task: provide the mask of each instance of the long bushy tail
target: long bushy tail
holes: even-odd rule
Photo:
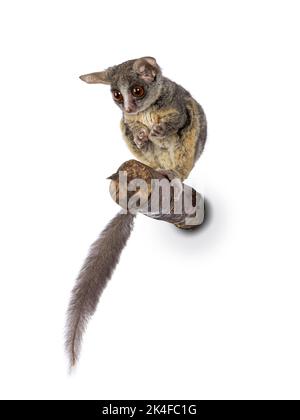
[[[68,315],[66,327],[66,350],[70,359],[70,366],[73,367],[78,359],[80,350],[82,337],[87,323],[89,319],[95,312],[99,299],[119,260],[120,255],[133,229],[134,215],[119,213],[109,223],[96,241],[92,245],[88,256],[80,272],[72,292],[71,298],[68,310]]]

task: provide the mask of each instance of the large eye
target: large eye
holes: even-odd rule
[[[141,86],[134,86],[131,90],[132,95],[139,98],[143,97],[145,93],[144,88]]]
[[[112,92],[113,96],[116,101],[120,103],[123,102],[123,96],[120,91],[116,90],[115,90],[113,91]]]

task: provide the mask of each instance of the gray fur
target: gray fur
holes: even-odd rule
[[[88,83],[100,83],[110,85],[115,102],[123,110],[123,117],[121,127],[128,145],[132,152],[146,164],[155,169],[163,170],[171,177],[178,176],[181,180],[185,179],[203,150],[206,139],[206,120],[205,115],[201,107],[184,88],[163,76],[155,59],[151,57],[142,58],[128,61],[103,71],[87,74],[79,78]],[[120,255],[129,237],[133,227],[134,215],[119,213],[108,225],[97,240],[92,246],[89,254],[80,272],[73,290],[68,310],[68,316],[66,330],[66,349],[70,359],[70,365],[74,366],[78,358],[82,337],[88,320],[94,314],[99,299],[119,260]],[[136,96],[133,88],[139,86],[144,93],[140,98]],[[116,92],[121,95],[121,101],[115,96]]]
[[[183,87],[163,76],[160,68],[153,57],[144,57],[127,61],[109,68],[103,72],[93,73],[80,77],[88,83],[99,83],[110,84],[113,98],[115,102],[123,111],[123,115],[121,127],[126,141],[133,154],[143,162],[156,169],[173,170],[182,180],[187,177],[193,166],[203,151],[206,140],[207,130],[206,118],[202,108]],[[145,93],[142,97],[137,97],[131,92],[134,86],[141,86]],[[194,130],[195,142],[187,142],[188,133]],[[177,153],[177,161],[173,161],[174,151],[182,148],[182,153]],[[120,102],[114,95],[118,91],[122,97]],[[194,103],[194,109],[191,113],[190,104]],[[148,123],[143,122],[145,115]],[[137,120],[131,116],[138,116]],[[158,123],[154,121],[157,116]],[[191,152],[186,152],[187,147]],[[98,79],[94,76],[98,74]]]
[[[114,67],[114,71],[111,77],[111,91],[120,90],[123,95],[125,100],[129,101],[132,105],[133,109],[130,113],[133,114],[144,111],[157,101],[160,96],[162,88],[162,76],[161,71],[155,60],[150,64],[142,59],[138,59],[136,60],[130,60]],[[130,93],[130,88],[136,85],[141,86],[145,89],[146,95],[142,98],[136,98]],[[139,65],[144,67],[144,72],[142,73],[138,71]],[[124,112],[124,104],[117,104],[122,110]]]
[[[134,215],[130,213],[124,214],[121,212],[114,217],[91,247],[89,254],[80,272],[73,290],[68,310],[68,315],[66,329],[66,348],[70,361],[70,367],[75,365],[79,355],[82,337],[89,319],[95,312],[99,299],[119,260],[120,255],[130,235],[133,228]]]

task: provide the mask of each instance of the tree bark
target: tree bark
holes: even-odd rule
[[[204,201],[202,196],[192,188],[183,183],[178,179],[171,181],[167,176],[136,160],[129,160],[122,164],[117,171],[117,172],[107,179],[111,179],[110,190],[111,195],[114,201],[121,206],[124,210],[133,213],[141,213],[152,218],[170,223],[181,229],[192,229],[201,225],[204,219]]]

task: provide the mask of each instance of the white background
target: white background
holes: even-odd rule
[[[300,140],[299,117],[299,13],[297,1],[108,1],[1,1],[0,32],[1,248],[0,318],[1,322],[0,397],[12,399],[164,399],[184,399],[299,398],[300,354],[299,323],[299,239],[300,235],[299,164]],[[120,111],[113,103],[107,86],[83,84],[77,76],[144,55],[154,55],[167,76],[181,84],[203,105],[208,119],[209,135],[206,149],[187,182],[204,193],[212,209],[208,224],[196,235],[180,232],[170,225],[140,216],[128,245],[88,327],[78,368],[72,376],[68,375],[63,343],[65,312],[73,284],[90,245],[119,208],[109,197],[107,177],[123,162],[132,157],[119,132]]]

